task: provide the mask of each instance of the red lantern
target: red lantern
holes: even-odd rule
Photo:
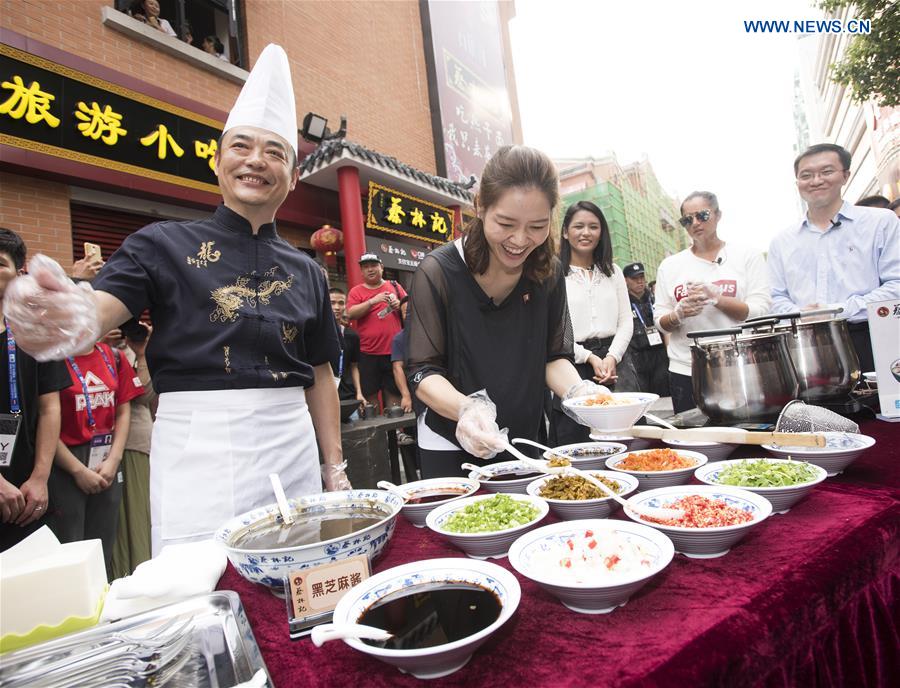
[[[311,246],[318,252],[323,254],[326,264],[332,266],[336,264],[337,253],[343,248],[343,235],[341,231],[326,224],[311,235]]]

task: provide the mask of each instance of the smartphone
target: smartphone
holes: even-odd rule
[[[89,242],[84,242],[84,250],[85,258],[92,259],[102,259],[101,246],[97,244]]]
[[[140,322],[136,319],[132,318],[124,323],[119,328],[122,334],[122,336],[136,342],[143,342],[148,337],[148,330],[140,324]]]

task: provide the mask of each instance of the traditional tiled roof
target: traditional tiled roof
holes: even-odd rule
[[[342,138],[336,138],[323,141],[300,164],[301,175],[309,174],[341,157],[345,151],[358,160],[387,169],[424,185],[430,186],[444,193],[454,196],[467,203],[472,203],[472,194],[465,185],[423,172],[390,156],[382,154]]]

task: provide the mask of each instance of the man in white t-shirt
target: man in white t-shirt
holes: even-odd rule
[[[668,346],[670,385],[675,413],[680,413],[696,406],[693,393],[689,332],[733,327],[744,320],[762,315],[769,311],[771,300],[765,262],[760,252],[721,240],[717,234],[717,226],[722,214],[715,193],[696,190],[682,202],[680,222],[692,238],[692,247],[665,259],[658,268],[653,319],[657,326],[670,334]]]

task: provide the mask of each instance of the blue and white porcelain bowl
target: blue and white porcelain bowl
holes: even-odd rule
[[[448,675],[463,667],[482,644],[514,614],[521,598],[520,585],[513,574],[492,563],[463,558],[440,558],[414,562],[380,572],[350,589],[340,600],[334,612],[333,622],[337,624],[357,623],[367,610],[388,596],[413,594],[417,587],[445,583],[452,585],[462,583],[481,587],[495,595],[502,608],[497,619],[479,632],[453,642],[428,648],[404,650],[380,648],[356,639],[345,639],[345,643],[356,650],[372,656],[420,679],[430,679]]]
[[[628,470],[619,466],[620,462],[626,460],[628,456],[643,453],[639,451],[633,451],[611,457],[606,462],[606,468],[635,477],[639,483],[638,490],[646,490],[663,487],[682,485],[688,482],[696,469],[707,463],[707,458],[703,453],[678,449],[672,449],[680,456],[691,459],[695,462],[692,466],[678,469],[654,471],[642,471]]]
[[[530,522],[503,530],[480,533],[458,533],[447,531],[444,527],[447,521],[458,511],[473,503],[494,498],[494,494],[474,496],[444,504],[434,509],[427,517],[426,521],[428,528],[445,538],[452,544],[465,552],[469,557],[480,559],[505,557],[513,541],[524,532],[534,528],[545,518],[549,511],[547,501],[530,495],[509,495],[515,500],[528,503],[537,508],[537,514]]]
[[[559,518],[566,520],[593,518],[597,519],[604,518],[617,509],[619,504],[610,497],[579,500],[572,500],[554,499],[541,496],[540,491],[547,482],[557,476],[548,475],[531,482],[527,489],[527,493],[540,498],[547,502],[551,511]],[[596,477],[604,477],[618,483],[622,489],[617,494],[623,498],[635,491],[639,487],[637,478],[623,473],[611,471],[589,470],[590,474]]]
[[[686,450],[698,452],[706,456],[709,461],[720,461],[725,459],[732,454],[738,445],[731,443],[726,443],[707,441],[666,439],[662,440],[664,444],[676,451]]]
[[[771,444],[762,445],[769,453],[779,458],[790,458],[806,461],[821,467],[826,470],[828,477],[836,476],[844,470],[864,452],[875,444],[875,439],[863,434],[839,432],[822,432],[817,434],[823,435],[826,440],[826,447],[794,447]]]
[[[493,480],[487,479],[482,475],[473,471],[468,474],[469,478],[479,481],[482,488],[491,493],[526,494],[527,485],[535,479],[540,472],[520,461],[507,461],[481,466],[482,470],[494,476],[508,476],[520,474],[524,477],[499,480]]]
[[[522,575],[532,580],[556,597],[568,608],[580,613],[593,614],[605,614],[626,603],[630,597],[666,567],[674,557],[674,548],[671,540],[661,533],[647,526],[626,521],[599,519],[587,519],[555,523],[533,530],[518,538],[510,548],[509,561],[513,568]],[[594,574],[587,582],[566,581],[551,564],[558,554],[563,558],[569,550],[568,541],[585,535],[589,530],[597,539],[612,536],[638,547],[646,553],[649,566],[636,571],[618,574]]]
[[[481,487],[476,479],[457,477],[445,477],[422,480],[403,484],[398,486],[413,499],[449,492],[453,492],[457,494],[448,494],[445,499],[418,504],[406,502],[401,511],[402,515],[416,527],[424,529],[427,516],[436,506],[473,495]]]
[[[625,514],[633,520],[661,531],[671,539],[676,551],[692,558],[713,558],[723,556],[753,528],[771,515],[773,506],[766,498],[743,489],[728,486],[686,485],[659,488],[636,494],[627,500],[629,504],[639,507],[667,507],[680,498],[695,495],[722,500],[729,506],[745,511],[752,516],[752,520],[736,525],[702,528],[666,525],[644,520],[628,507],[624,509]]]
[[[551,451],[545,451],[542,457],[548,460],[555,456],[559,456],[568,459],[573,467],[584,470],[591,469],[603,469],[607,458],[627,451],[628,447],[624,444],[615,442],[583,442],[556,447]]]
[[[804,497],[818,484],[827,479],[827,472],[822,468],[813,464],[808,464],[817,472],[814,478],[806,482],[788,486],[770,487],[762,487],[740,486],[740,488],[763,496],[771,503],[774,512],[780,514],[787,513],[791,507]],[[710,485],[719,485],[719,474],[727,467],[747,461],[764,461],[770,464],[798,463],[787,459],[757,458],[746,459],[723,461],[708,463],[695,471],[695,476],[700,482]]]
[[[635,451],[649,448],[653,446],[655,440],[634,437],[626,434],[607,434],[600,431],[592,430],[589,435],[590,439],[594,441],[616,443],[622,444],[626,446],[626,451]]]
[[[252,528],[258,528],[262,525],[280,523],[281,517],[277,504],[272,504],[249,511],[226,522],[214,535],[214,540],[223,546],[229,560],[238,572],[249,581],[267,586],[274,594],[284,595],[283,580],[287,573],[364,554],[372,561],[378,557],[393,533],[403,502],[399,496],[383,490],[350,490],[317,494],[287,500],[293,517],[313,517],[337,510],[343,511],[355,509],[378,512],[384,517],[374,524],[345,536],[298,546],[268,549],[241,549],[233,544]]]
[[[620,404],[608,406],[589,405],[589,401],[597,395],[591,395],[563,400],[562,405],[576,416],[580,423],[589,427],[595,432],[607,434],[614,433],[624,433],[636,423],[659,397],[655,394],[639,392],[614,392],[610,395]]]

